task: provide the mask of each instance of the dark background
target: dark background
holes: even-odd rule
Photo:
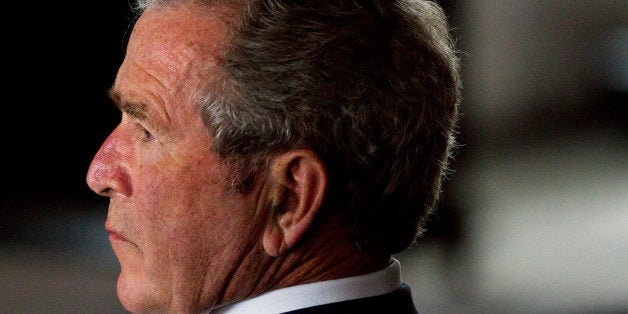
[[[417,245],[400,255],[404,279],[411,283],[419,309],[426,312],[626,312],[628,289],[628,192],[628,162],[626,92],[628,88],[628,7],[625,1],[439,1],[450,18],[453,33],[462,52],[464,88],[458,150],[444,185],[441,207]],[[0,126],[3,171],[0,189],[0,313],[123,313],[115,295],[115,284],[119,268],[104,231],[107,201],[89,190],[84,180],[91,159],[121,116],[105,95],[122,60],[132,15],[127,1],[76,2],[7,5],[1,29],[3,47],[3,122]]]
[[[43,215],[65,215],[69,211],[84,211],[92,208],[77,205],[104,201],[89,190],[85,182],[85,175],[92,157],[119,119],[119,114],[106,98],[107,89],[113,81],[115,72],[123,57],[124,37],[132,15],[126,1],[94,2],[85,2],[78,4],[73,2],[51,3],[29,7],[19,7],[5,12],[22,16],[19,22],[2,28],[5,55],[4,110],[2,128],[3,140],[2,151],[4,168],[0,193],[0,202],[3,218],[0,239],[15,242],[30,241],[33,234],[25,225]]]
[[[110,313],[123,312],[115,294],[115,284],[119,267],[109,245],[104,227],[107,201],[89,190],[85,178],[89,163],[101,144],[120,119],[120,114],[107,100],[107,91],[123,58],[124,39],[132,16],[127,1],[68,1],[64,2],[10,2],[3,9],[4,17],[1,28],[3,63],[3,120],[0,125],[2,160],[0,195],[0,313]]]
[[[5,61],[5,79],[3,85],[5,91],[4,122],[2,126],[5,172],[1,194],[19,202],[31,200],[50,200],[61,196],[86,198],[90,196],[83,180],[90,160],[119,117],[114,108],[107,104],[106,91],[114,79],[116,69],[123,57],[123,39],[131,15],[124,0],[97,5],[89,2],[81,3],[80,9],[75,3],[45,4],[30,8],[22,8],[13,14],[24,14],[24,19],[3,29]]]

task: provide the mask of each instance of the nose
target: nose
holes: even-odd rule
[[[118,126],[109,136],[102,145],[94,157],[89,167],[86,178],[87,184],[91,190],[100,195],[110,197],[117,193],[129,196],[131,192],[130,178],[128,172],[129,160],[129,152],[130,146],[126,144],[121,136],[120,126]]]

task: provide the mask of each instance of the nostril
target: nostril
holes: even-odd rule
[[[108,187],[99,192],[97,192],[99,195],[109,197],[111,195],[112,189]]]

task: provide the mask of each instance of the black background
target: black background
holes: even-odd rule
[[[132,17],[128,3],[123,1],[88,2],[46,2],[29,7],[25,4],[7,8],[5,14],[14,16],[13,21],[4,20],[2,30],[4,62],[3,99],[1,127],[3,166],[0,194],[0,207],[3,216],[0,231],[2,239],[12,241],[29,241],[28,228],[24,226],[42,216],[64,215],[74,211],[89,211],[97,207],[85,205],[107,201],[89,190],[85,178],[90,161],[103,141],[119,120],[120,114],[107,100],[107,90],[114,80],[117,68],[123,59],[125,40]]]

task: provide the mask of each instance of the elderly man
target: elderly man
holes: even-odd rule
[[[199,1],[138,0],[136,8],[138,16],[128,42],[126,54],[109,94],[114,104],[122,111],[122,119],[96,153],[86,177],[89,187],[110,200],[105,226],[121,268],[116,291],[122,304],[130,312],[223,313],[416,313],[409,286],[401,281],[399,262],[391,256],[409,247],[421,233],[425,221],[436,206],[453,139],[460,96],[459,66],[444,14],[435,3],[415,0],[325,1],[285,0]]]

